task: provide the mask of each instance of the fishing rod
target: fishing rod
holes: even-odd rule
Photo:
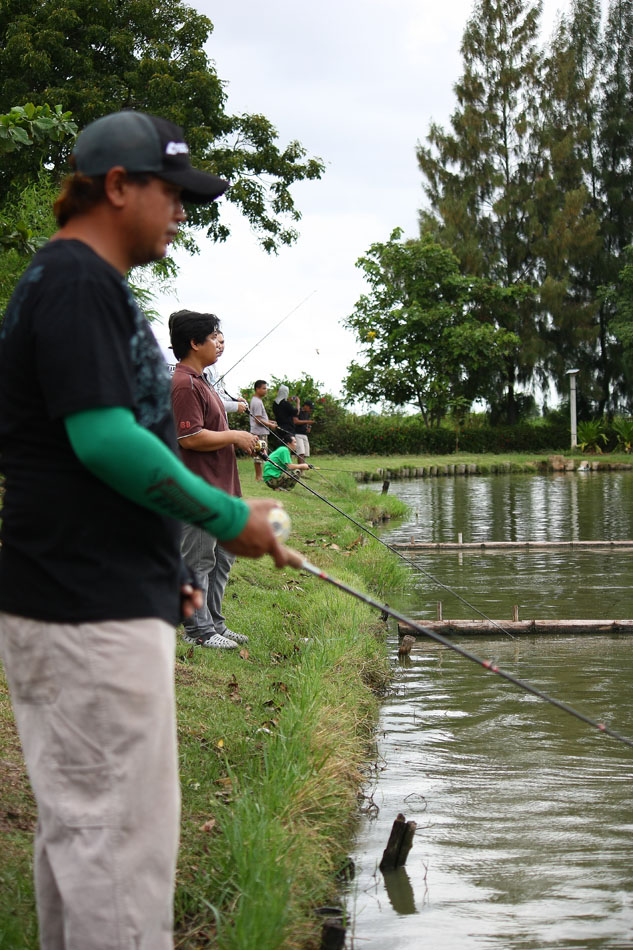
[[[285,469],[263,451],[259,451],[259,456],[265,461],[271,462],[279,471],[291,478],[309,492],[324,502],[355,525],[404,561],[449,594],[453,596],[470,609],[475,611],[484,619],[495,627],[506,636],[513,640],[517,638],[499,623],[488,616],[456,591],[422,568],[414,561],[383,540],[369,529],[308,485],[290,471]]]
[[[307,302],[306,301],[316,293],[316,289],[309,294],[298,304],[291,310],[270,330],[234,364],[221,376],[217,378],[217,383],[221,380],[233,370],[240,363],[270,335],[290,317],[294,313]]]
[[[584,723],[628,746],[633,748],[633,740],[623,736],[602,722],[596,721],[568,704],[553,697],[529,683],[498,667],[493,661],[485,660],[439,634],[395,610],[386,604],[382,604],[365,594],[334,578],[308,561],[299,553],[290,549],[286,549],[291,556],[290,566],[308,573],[377,610],[412,628],[421,634],[439,643],[486,670],[497,675],[516,686],[563,711]]]

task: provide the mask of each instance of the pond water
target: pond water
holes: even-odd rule
[[[583,948],[633,948],[633,751],[430,641],[418,640],[409,660],[397,661],[397,634],[391,629],[389,642],[397,664],[394,688],[383,704],[372,776],[365,790],[365,811],[354,856],[358,868],[348,899],[354,949],[409,950],[424,946],[433,950]],[[394,482],[390,488],[412,507],[410,518],[384,538],[453,541],[461,531],[465,540],[578,539],[633,540],[633,473],[602,473],[586,476],[505,476]],[[511,617],[512,604],[520,603],[523,618],[633,618],[633,553],[558,552],[549,554],[432,554],[415,562],[492,618]],[[460,640],[467,648],[629,737],[633,737],[633,640],[624,636],[510,638]],[[477,614],[425,576],[415,572],[410,590],[392,604],[413,617],[434,617],[437,599],[443,599],[445,616],[476,618]],[[405,868],[383,876],[377,867],[397,812],[418,823],[415,840]]]

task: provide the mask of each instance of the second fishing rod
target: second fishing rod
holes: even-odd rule
[[[475,612],[505,635],[511,639],[516,639],[512,634],[496,621],[489,617],[482,611],[457,592],[431,574],[386,542],[364,525],[305,483],[302,479],[280,465],[265,452],[260,450],[259,454],[262,459],[273,464],[278,471],[286,475],[305,489],[343,516],[357,527],[389,550],[410,566],[449,594],[455,597],[463,604]]]

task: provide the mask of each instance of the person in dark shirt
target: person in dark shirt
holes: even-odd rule
[[[311,417],[313,406],[312,400],[305,399],[302,404],[301,409],[294,421],[296,432],[297,453],[300,462],[304,462],[310,455],[310,445],[308,436],[311,431],[313,421]]]
[[[180,522],[197,524],[234,553],[255,557],[269,552],[280,568],[290,557],[277,543],[267,518],[275,502],[246,502],[223,492],[191,473],[177,457],[170,403],[170,377],[153,336],[124,278],[131,268],[163,257],[186,217],[182,202],[210,203],[225,191],[227,182],[191,167],[181,129],[165,120],[129,110],[98,119],[80,134],[73,150],[74,169],[54,207],[60,231],[35,256],[12,294],[0,332],[0,461],[5,480],[0,571],[0,645],[27,767],[38,807],[34,868],[41,947],[69,950],[172,950],[172,901],[178,841],[179,791],[174,702],[174,625],[201,603],[200,592],[179,558]]]
[[[290,438],[295,436],[296,432],[294,419],[298,415],[299,409],[299,400],[296,396],[292,401],[288,399],[289,391],[287,386],[283,384],[279,386],[277,394],[273,403],[273,413],[278,426],[277,433],[287,444]]]

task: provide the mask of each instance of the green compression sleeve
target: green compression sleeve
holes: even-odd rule
[[[242,531],[248,519],[249,509],[245,502],[212,486],[190,471],[160,439],[137,423],[131,410],[123,407],[108,407],[84,411],[67,416],[64,421],[70,443],[80,462],[97,477],[129,500],[164,515],[193,524],[199,525],[221,541],[232,540]]]

